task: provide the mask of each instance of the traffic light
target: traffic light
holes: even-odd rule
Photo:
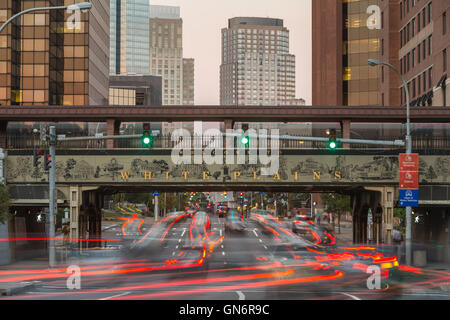
[[[143,146],[148,147],[152,147],[153,145],[153,138],[150,132],[150,123],[144,123],[143,125],[143,129],[142,142]]]
[[[40,161],[39,161],[42,155],[42,151],[34,151],[33,158],[33,165],[34,167],[38,167],[40,165]]]
[[[249,125],[247,124],[243,124],[242,127],[242,129],[244,132],[243,136],[241,138],[241,143],[246,146],[248,146],[250,141],[249,138],[248,133]]]
[[[45,152],[44,159],[44,169],[45,171],[49,171],[51,167],[52,159],[51,155],[47,152]]]
[[[336,130],[334,129],[330,129],[329,132],[330,132],[328,145],[329,149],[333,150],[337,148],[338,146],[336,134]]]
[[[227,193],[228,192],[224,192],[224,199],[227,199],[228,198]]]
[[[244,193],[242,192],[240,192],[240,198],[243,199],[244,195]]]

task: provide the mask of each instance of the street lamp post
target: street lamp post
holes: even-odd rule
[[[406,125],[407,133],[405,138],[406,142],[406,154],[412,154],[412,144],[410,122],[410,99],[408,87],[400,72],[393,65],[374,59],[369,59],[368,62],[370,66],[384,65],[392,69],[397,73],[401,80],[405,91],[406,96],[407,112],[407,123]],[[406,237],[405,241],[406,257],[406,263],[411,266],[412,260],[412,207],[406,207]]]
[[[25,14],[26,14],[38,11],[55,10],[80,10],[84,13],[88,12],[92,7],[92,4],[89,2],[81,2],[72,5],[64,6],[47,7],[31,8],[23,11],[13,16],[4,23],[0,28],[0,32],[2,32],[4,28],[5,29],[7,25],[13,21],[15,19]]]

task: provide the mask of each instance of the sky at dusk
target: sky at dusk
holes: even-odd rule
[[[218,105],[220,101],[221,29],[227,27],[229,18],[241,16],[248,16],[278,18],[284,20],[284,26],[290,30],[290,53],[296,55],[296,97],[305,99],[307,105],[311,105],[312,94],[311,75],[312,51],[311,0],[150,0],[151,5],[162,5],[179,6],[181,10],[181,16],[183,20],[183,40],[184,58],[195,58],[195,105]]]

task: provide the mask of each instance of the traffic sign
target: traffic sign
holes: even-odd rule
[[[400,189],[399,192],[399,206],[402,207],[418,207],[419,205],[419,190],[417,189]]]
[[[418,171],[400,171],[399,176],[399,185],[400,189],[419,189],[419,175]]]
[[[160,192],[158,191],[153,191],[152,196],[160,196]]]
[[[419,171],[419,154],[400,154],[399,157],[399,171]]]

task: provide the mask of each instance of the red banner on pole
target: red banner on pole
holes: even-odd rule
[[[399,171],[419,171],[419,154],[400,154],[399,157]]]
[[[399,179],[400,189],[419,189],[419,175],[418,171],[400,171],[399,175]]]

